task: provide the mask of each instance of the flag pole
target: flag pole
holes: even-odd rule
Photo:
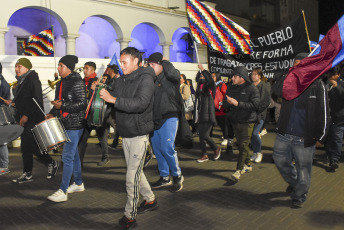
[[[306,22],[304,10],[302,10],[303,17],[305,25],[306,34],[307,34],[308,42],[310,53],[311,51],[311,49],[309,36]]]
[[[197,47],[197,44],[194,40],[194,45],[197,59],[198,63],[200,63],[200,61]]]

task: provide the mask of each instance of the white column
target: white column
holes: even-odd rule
[[[207,46],[199,44],[197,44],[197,46],[199,61],[202,63],[207,63],[208,59],[207,58]],[[194,62],[198,62],[196,51],[196,50],[195,48],[194,55]]]
[[[125,38],[123,39],[117,39],[116,42],[117,40],[120,44],[120,51],[121,51],[126,48],[128,47],[129,42],[133,41],[132,40],[132,39]]]
[[[65,38],[66,42],[66,54],[69,55],[75,55],[76,53],[76,38],[80,37],[79,36],[79,34],[67,34],[69,35],[64,35],[61,37]]]
[[[5,35],[8,31],[8,29],[6,28],[0,28],[0,55],[5,55]]]
[[[158,44],[161,45],[163,50],[163,56],[169,60],[170,58],[170,46],[174,44],[170,42],[166,42]]]

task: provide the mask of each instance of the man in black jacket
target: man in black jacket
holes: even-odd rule
[[[226,97],[223,102],[223,107],[228,110],[227,116],[228,116],[233,128],[234,133],[238,143],[239,149],[239,155],[236,170],[232,175],[232,178],[238,181],[241,175],[252,170],[250,158],[250,152],[249,145],[251,138],[254,125],[257,120],[257,114],[256,112],[259,106],[260,100],[259,92],[256,86],[252,84],[249,78],[247,69],[243,66],[234,67],[232,80],[233,84],[227,87]]]
[[[60,118],[68,136],[70,141],[64,144],[62,155],[63,167],[62,181],[59,190],[46,198],[54,202],[60,202],[67,201],[67,193],[80,192],[85,190],[81,173],[81,164],[78,151],[78,143],[85,126],[85,110],[87,105],[86,98],[86,92],[85,85],[79,74],[73,71],[78,60],[78,57],[71,55],[66,55],[60,59],[58,66],[58,72],[62,79],[57,85],[55,93],[55,101],[51,101],[53,107],[49,114],[47,114],[47,119],[55,116]],[[69,186],[72,174],[75,182]]]
[[[149,143],[148,134],[154,130],[153,117],[154,85],[154,72],[152,68],[148,67],[147,68],[139,67],[139,62],[141,55],[137,48],[129,47],[121,51],[120,58],[121,65],[124,75],[116,80],[115,89],[110,93],[103,88],[100,92],[101,97],[107,102],[114,104],[114,108],[116,112],[117,129],[118,133],[122,138],[123,149],[127,166],[126,180],[127,196],[127,201],[123,218],[118,222],[124,229],[128,229],[136,225],[136,216],[138,214],[158,208],[157,202],[149,184],[143,172],[143,168],[146,150]],[[138,209],[137,206],[139,199],[139,192],[143,197],[144,200]]]
[[[108,146],[107,140],[108,140],[106,127],[104,127],[105,123],[105,118],[102,122],[102,126],[98,127],[92,127],[91,122],[92,117],[90,112],[87,119],[86,125],[79,143],[79,154],[82,167],[83,167],[83,162],[84,156],[86,152],[87,144],[88,139],[92,130],[95,129],[100,145],[102,153],[102,157],[99,163],[98,161],[98,166],[102,166],[106,165],[109,161]],[[84,65],[84,74],[85,78],[83,80],[85,84],[86,88],[86,92],[87,102],[89,102],[93,94],[92,84],[98,80],[96,72],[95,73],[96,68],[96,64],[93,62],[86,62]],[[94,101],[96,96],[95,94],[93,99]]]
[[[158,162],[158,166],[160,174],[160,179],[156,182],[152,184],[152,188],[158,188],[170,185],[172,184],[170,177],[170,172],[173,178],[173,186],[172,192],[179,192],[183,187],[183,177],[179,165],[177,153],[175,150],[175,139],[178,127],[178,116],[182,105],[180,91],[180,72],[168,61],[164,59],[162,53],[154,53],[148,58],[148,63],[154,70],[156,76],[155,85],[154,116],[155,129],[151,138],[152,148]]]
[[[273,156],[274,161],[281,175],[289,185],[286,190],[290,195],[292,200],[291,204],[291,208],[301,208],[307,197],[307,194],[310,187],[312,166],[316,143],[323,143],[325,139],[327,130],[327,125],[329,117],[329,109],[327,95],[324,85],[321,79],[317,79],[300,95],[294,99],[289,101],[283,99],[281,107],[281,114],[277,124],[277,134],[274,147]],[[279,97],[282,97],[282,92],[285,76],[282,76],[272,88],[272,93]],[[298,65],[302,59],[308,56],[308,53],[301,53],[295,56],[294,66]]]
[[[24,127],[24,131],[21,136],[21,147],[23,162],[23,173],[19,178],[12,180],[15,183],[19,183],[28,182],[33,180],[32,172],[33,166],[33,153],[48,166],[48,172],[47,179],[51,179],[56,175],[59,163],[51,158],[50,155],[41,153],[36,141],[31,130],[37,124],[44,120],[44,115],[33,99],[35,99],[41,108],[44,109],[43,104],[43,98],[41,84],[37,73],[32,69],[31,71],[32,65],[29,59],[25,58],[21,58],[17,60],[15,67],[16,77],[18,83],[16,87],[13,91],[14,97],[13,101],[17,110],[17,116],[20,119],[19,124]]]
[[[337,65],[327,73],[329,82],[328,88],[329,104],[330,108],[331,120],[329,127],[328,137],[325,146],[327,155],[329,159],[329,164],[331,171],[335,172],[335,171],[339,166],[339,161],[341,157],[344,129],[344,83],[343,79],[339,78],[341,73],[343,69],[342,65]]]

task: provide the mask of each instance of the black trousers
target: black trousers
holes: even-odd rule
[[[47,165],[53,162],[53,160],[50,155],[45,153],[43,154],[41,153],[33,134],[31,130],[33,128],[34,128],[35,124],[29,123],[29,122],[24,125],[24,130],[21,136],[21,148],[23,163],[23,172],[31,172],[33,168],[33,155],[36,155],[39,159],[41,161],[46,165]]]
[[[94,128],[96,131],[97,136],[101,146],[102,154],[102,159],[108,158],[108,142],[107,144],[108,139],[108,135],[109,125],[104,122],[104,126],[96,128]],[[85,128],[81,138],[80,139],[78,146],[79,153],[81,164],[83,164],[84,154],[85,156],[87,146],[87,142],[91,132],[93,128],[88,126]]]
[[[199,126],[199,133],[200,147],[203,155],[207,155],[206,150],[206,143],[210,144],[209,145],[214,151],[217,150],[217,146],[216,144],[210,136],[210,133],[213,126],[213,124],[212,122],[208,122],[206,123],[199,123],[198,128]]]

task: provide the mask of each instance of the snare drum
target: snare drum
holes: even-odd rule
[[[14,140],[20,136],[24,130],[24,128],[17,123],[15,119],[15,108],[11,106],[6,106],[2,105],[4,106],[0,106],[0,145],[6,144]]]
[[[55,149],[62,145],[66,142],[69,142],[70,140],[61,122],[58,118],[57,119],[56,117],[45,120],[38,124],[32,129],[31,130],[33,133],[37,143],[42,153]]]
[[[100,98],[100,91],[106,86],[102,85],[97,85],[95,89],[94,97],[91,105],[90,112],[91,125],[96,127],[100,127],[103,126],[103,122],[104,120],[107,107],[107,105],[104,100]]]

